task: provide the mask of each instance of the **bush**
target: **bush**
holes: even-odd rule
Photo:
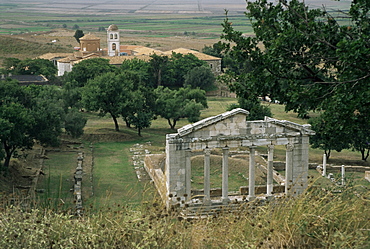
[[[76,109],[74,108],[69,110],[65,118],[65,127],[66,133],[70,135],[74,138],[77,138],[83,135],[83,128],[85,127],[87,120],[87,119],[83,117],[82,113],[81,113]]]

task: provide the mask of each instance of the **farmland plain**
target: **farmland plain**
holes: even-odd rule
[[[0,0],[0,34],[16,34],[37,31],[48,31],[54,28],[66,27],[76,29],[76,27],[84,30],[95,31],[100,27],[106,27],[114,22],[122,30],[128,33],[132,32],[146,35],[150,37],[155,36],[170,36],[174,34],[188,34],[206,37],[218,37],[222,31],[221,23],[225,17],[225,10],[228,10],[228,15],[230,19],[240,31],[251,34],[252,30],[248,21],[244,16],[246,2],[242,0],[217,1],[206,0],[174,1],[162,0],[112,0],[108,1],[88,0],[75,1],[71,0],[60,1],[44,0],[33,1],[25,0],[18,0],[10,1]],[[349,0],[338,1],[326,0],[307,0],[306,4],[313,8],[325,7],[328,11],[347,10],[350,4]]]

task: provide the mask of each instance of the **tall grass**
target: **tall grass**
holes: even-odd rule
[[[360,194],[354,190],[353,186],[348,186],[340,192],[329,189],[319,189],[311,186],[305,194],[295,198],[280,198],[264,203],[256,201],[247,203],[242,203],[238,209],[221,211],[217,214],[203,219],[182,219],[175,213],[168,212],[156,201],[144,203],[142,210],[134,210],[126,205],[116,205],[114,209],[108,208],[92,213],[85,209],[85,216],[79,218],[67,213],[58,213],[48,209],[35,209],[26,211],[16,206],[7,206],[0,214],[0,248],[7,248],[172,248],[350,248],[367,248],[370,244],[370,233],[369,190]]]

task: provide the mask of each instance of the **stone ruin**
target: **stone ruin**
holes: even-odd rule
[[[212,205],[216,203],[226,205],[230,203],[228,187],[228,157],[230,148],[249,147],[249,166],[248,194],[246,198],[249,202],[257,198],[269,198],[274,196],[273,175],[273,165],[274,145],[285,145],[286,150],[285,177],[284,186],[286,195],[299,195],[307,188],[309,136],[314,134],[309,125],[301,125],[291,122],[267,117],[263,120],[253,121],[245,121],[249,111],[239,108],[222,114],[204,119],[196,123],[187,125],[179,129],[173,134],[167,134],[166,139],[165,160],[157,155],[147,155],[145,159],[145,167],[167,208],[178,207],[184,207],[192,203],[193,194],[191,187],[191,157],[201,151],[204,155],[204,185],[202,205]],[[215,148],[222,149],[222,188],[219,199],[211,198],[210,179],[210,151]],[[255,154],[257,146],[267,146],[268,151],[267,160],[267,176],[266,191],[263,195],[256,193],[255,178]]]

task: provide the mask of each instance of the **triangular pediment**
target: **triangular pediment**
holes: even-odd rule
[[[217,137],[228,137],[226,136],[234,137],[238,136],[247,137],[265,137],[263,138],[271,137],[311,135],[316,134],[310,129],[311,125],[301,125],[293,122],[266,117],[264,120],[250,121],[246,121],[246,117],[248,116],[249,112],[241,108],[237,108],[219,115],[207,118],[192,124],[190,124],[178,129],[178,137],[201,138],[205,139]]]
[[[198,131],[205,130],[205,129],[209,130],[213,130],[215,129],[219,131],[223,134],[224,130],[228,135],[231,129],[236,129],[238,125],[242,127],[239,128],[245,128],[245,121],[247,116],[249,112],[241,108],[237,108],[230,111],[214,116],[201,120],[195,123],[184,126],[178,129],[178,134],[182,137]],[[231,132],[234,133],[236,132]]]

